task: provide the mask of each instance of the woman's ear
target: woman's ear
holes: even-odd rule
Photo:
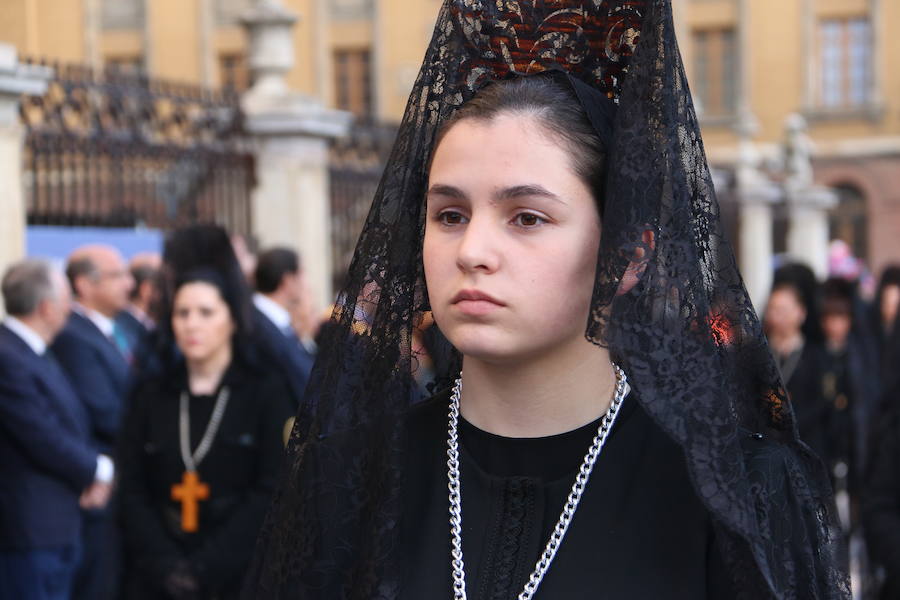
[[[655,232],[651,229],[646,229],[642,232],[641,239],[641,244],[637,245],[620,282],[616,295],[619,296],[626,294],[638,283],[646,267],[649,253],[652,253],[655,249]]]

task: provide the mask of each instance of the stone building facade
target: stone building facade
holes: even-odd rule
[[[829,211],[829,234],[832,239],[844,239],[876,274],[889,262],[900,262],[900,37],[893,35],[892,26],[900,25],[900,3],[887,0],[674,0],[683,55],[695,97],[701,111],[705,142],[711,164],[725,173],[724,182],[736,170],[742,133],[748,123],[764,171],[775,171],[784,146],[786,119],[795,113],[807,121],[815,183],[835,189],[839,200]],[[774,250],[785,250],[783,212],[777,205],[773,211]],[[733,213],[740,207],[725,207]]]

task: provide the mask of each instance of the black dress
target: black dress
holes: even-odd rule
[[[831,462],[831,442],[830,429],[832,420],[833,406],[825,397],[823,384],[826,368],[825,350],[820,346],[807,340],[802,347],[788,356],[774,355],[782,374],[796,416],[801,440],[808,444],[826,465]]]
[[[209,499],[199,503],[199,531],[186,534],[181,528],[181,504],[171,499],[172,485],[181,483],[185,468],[179,450],[179,396],[187,387],[184,369],[169,378],[159,377],[146,381],[134,396],[124,430],[119,459],[122,522],[127,546],[127,593],[129,598],[168,598],[161,586],[179,562],[187,561],[203,589],[196,598],[235,598],[275,484],[282,457],[285,421],[293,414],[288,387],[280,376],[251,367],[235,359],[220,384],[229,388],[229,401],[209,453],[198,467],[199,478],[210,487]],[[190,436],[192,452],[200,442],[213,410],[217,395],[190,396]]]
[[[567,534],[535,597],[539,599],[652,598],[696,600],[735,597],[715,542],[711,519],[692,487],[681,450],[645,413],[632,393],[625,401],[600,456]],[[492,435],[460,420],[460,446],[463,540],[468,599],[514,600],[522,590],[549,537],[600,421],[569,432],[544,438],[516,439]],[[404,489],[404,518],[401,543],[404,585],[402,599],[451,598],[446,441],[449,392],[445,392],[413,409],[409,421],[409,447]]]

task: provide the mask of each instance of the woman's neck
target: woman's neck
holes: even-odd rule
[[[781,334],[777,333],[769,333],[769,342],[773,349],[781,356],[788,356],[803,346],[804,340],[801,330],[794,332],[789,332]]]
[[[215,393],[224,374],[231,362],[232,358],[231,344],[227,344],[223,348],[200,360],[188,360],[187,364],[189,388],[191,393],[195,395],[209,395]]]
[[[461,414],[468,421],[480,429],[505,437],[543,437],[573,430],[597,419],[608,410],[615,387],[615,374],[607,351],[584,340],[567,351],[555,352],[548,356],[501,365],[469,357],[464,358]]]

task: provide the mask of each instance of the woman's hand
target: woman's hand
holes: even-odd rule
[[[196,576],[193,573],[188,562],[183,560],[178,562],[172,572],[167,575],[163,583],[163,587],[168,595],[175,600],[192,600],[199,597],[200,586]]]

